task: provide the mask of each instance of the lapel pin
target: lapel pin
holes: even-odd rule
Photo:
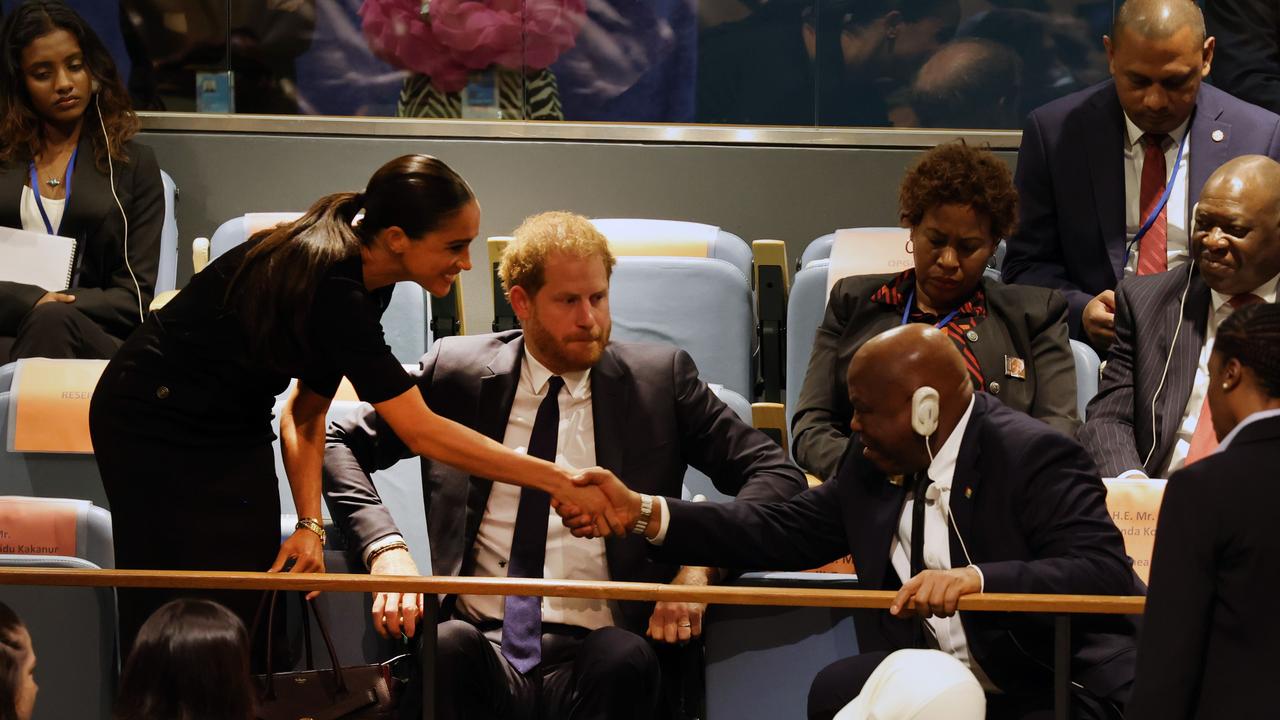
[[[966,337],[969,342],[976,342],[980,339],[978,333],[974,330],[970,330],[966,333]]]
[[[1007,377],[1026,380],[1026,373],[1025,362],[1022,358],[1005,355],[1004,357],[1005,373]]]
[[[1225,133],[1220,129],[1216,129],[1211,133],[1211,137],[1214,142],[1222,142],[1225,138]]]
[[[964,491],[964,496],[965,494],[966,499],[970,499],[972,497],[973,491],[972,487],[966,487]]]
[[[904,476],[899,474],[894,475],[890,475],[889,480],[890,484],[900,487],[904,486]]]

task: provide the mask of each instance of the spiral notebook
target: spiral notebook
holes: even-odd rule
[[[9,281],[38,286],[51,293],[70,288],[74,267],[76,239],[6,227],[0,227],[0,281]]]

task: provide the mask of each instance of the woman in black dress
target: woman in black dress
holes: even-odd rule
[[[102,374],[90,407],[90,426],[96,457],[111,506],[117,567],[127,568],[278,571],[292,558],[294,572],[322,572],[321,472],[327,408],[343,376],[415,452],[491,479],[545,490],[558,500],[596,515],[602,533],[622,531],[596,488],[574,486],[572,473],[551,463],[513,452],[476,432],[435,415],[384,341],[380,320],[396,281],[414,281],[437,296],[445,294],[458,273],[470,268],[469,244],[478,233],[479,207],[469,186],[440,160],[419,154],[394,159],[375,172],[363,193],[337,193],[321,199],[300,219],[259,233],[213,262],[131,336]],[[259,594],[134,590],[119,594],[122,648],[126,653],[136,632],[151,611],[175,596],[198,594],[223,602],[251,625]],[[272,448],[272,405],[292,377],[299,380],[282,411],[280,426],[284,464],[300,519],[293,536],[280,544],[280,511]]]
[[[143,309],[150,303],[156,282],[164,212],[163,184],[153,151],[133,140],[140,126],[111,56],[86,22],[62,2],[27,0],[6,18],[0,39],[0,225],[77,239],[77,265],[68,286],[48,289],[22,282],[0,282],[0,363],[27,357],[108,358],[142,322]]]

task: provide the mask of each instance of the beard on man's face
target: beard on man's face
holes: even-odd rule
[[[538,320],[537,315],[533,314],[522,324],[527,342],[532,342],[545,357],[544,364],[558,366],[561,372],[574,372],[590,369],[598,362],[609,342],[610,326],[597,327],[591,331],[576,331],[563,338],[554,337]]]

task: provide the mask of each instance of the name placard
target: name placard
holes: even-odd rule
[[[76,556],[78,523],[80,518],[87,509],[89,501],[7,496],[0,498],[0,553],[9,554]]]
[[[7,445],[9,452],[92,453],[88,422],[89,406],[93,391],[107,363],[103,360],[78,360],[33,358],[19,361],[13,377]]]
[[[838,230],[830,252],[830,262],[827,277],[827,295],[838,280],[851,276],[898,272],[914,267],[914,262],[909,229],[881,227],[877,228],[855,228]]]
[[[1107,488],[1107,508],[1123,537],[1127,553],[1134,561],[1135,571],[1144,583],[1148,582],[1159,511],[1167,481],[1163,479],[1129,478],[1107,478],[1103,480]]]
[[[707,257],[711,246],[719,234],[720,227],[695,222],[642,219],[603,219],[591,221],[607,239],[612,253],[621,256],[652,256]]]

